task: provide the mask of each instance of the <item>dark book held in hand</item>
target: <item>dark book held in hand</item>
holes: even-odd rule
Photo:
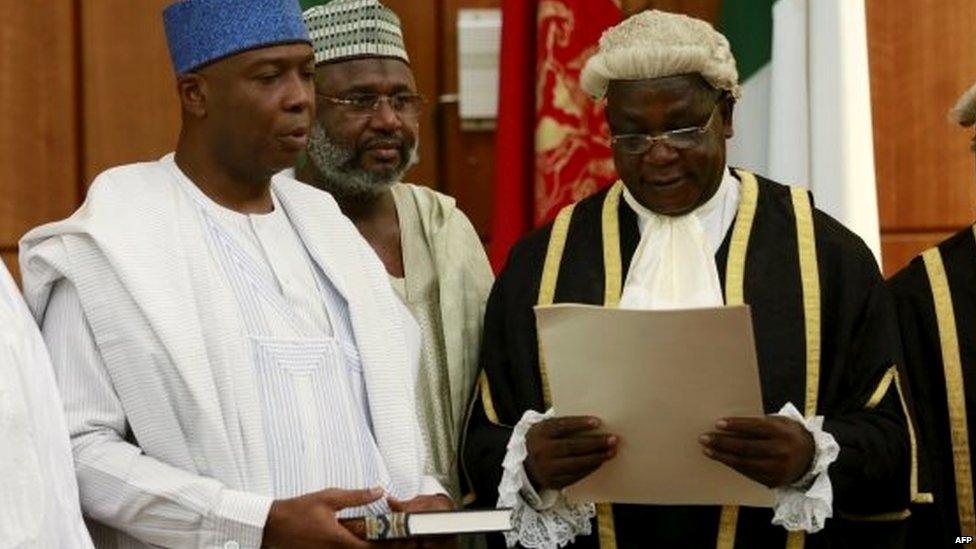
[[[368,541],[400,539],[419,537],[452,535],[495,532],[503,532],[511,530],[511,509],[485,509],[487,510],[443,511],[407,513],[398,512],[355,519],[342,520],[341,523],[355,535]]]

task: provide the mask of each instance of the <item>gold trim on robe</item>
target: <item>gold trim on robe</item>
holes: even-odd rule
[[[958,514],[961,532],[965,533],[976,532],[976,512],[974,508],[969,433],[967,425],[967,411],[963,381],[962,365],[953,305],[948,281],[940,251],[933,247],[922,254],[933,297],[942,354],[948,406]]]
[[[911,511],[907,509],[904,510],[893,512],[871,515],[856,515],[844,513],[838,511],[838,517],[851,521],[864,522],[892,522],[905,520],[911,516]]]
[[[901,382],[896,365],[892,366],[885,374],[872,394],[865,406],[866,410],[875,408],[883,399],[890,389],[893,382],[897,393],[902,410],[905,415],[907,423],[911,453],[910,486],[911,502],[916,503],[932,503],[934,499],[931,493],[918,492],[918,455],[917,436],[901,386]]]
[[[805,189],[791,186],[791,196],[796,221],[798,250],[802,288],[806,345],[806,366],[805,417],[811,417],[816,415],[818,403],[820,368],[821,340],[821,303],[819,275],[814,226],[809,195]],[[805,544],[805,532],[788,532],[786,549],[802,549]]]
[[[758,183],[754,175],[744,170],[736,170],[742,185],[739,205],[730,241],[725,278],[726,305],[741,305],[745,303],[744,296],[745,267],[749,241],[758,201]],[[723,506],[720,515],[716,549],[732,549],[735,544],[739,506]]]
[[[557,216],[552,227],[546,256],[540,282],[539,294],[537,304],[543,306],[553,304],[562,257],[575,205],[569,205],[561,210]],[[548,375],[540,343],[538,357],[540,377],[540,383],[543,395],[544,406],[547,410],[551,405],[551,393],[548,380]]]
[[[604,246],[605,289],[604,306],[614,307],[619,303],[622,281],[622,265],[619,247],[619,217],[617,208],[622,190],[622,183],[618,181],[610,190],[604,200],[602,212],[602,225]],[[538,305],[551,305],[554,300],[559,271],[574,207],[566,206],[558,215],[552,229],[540,284]],[[612,505],[608,503],[596,503],[597,513],[598,536],[601,549],[617,549],[616,536]],[[540,377],[542,384],[544,401],[547,408],[551,405],[551,395],[540,345],[539,356]]]
[[[482,371],[478,379],[478,381],[483,408],[489,421],[493,424],[498,425],[502,425],[495,409],[491,395],[490,388],[486,373]]]
[[[605,198],[602,211],[602,229],[605,281],[605,288],[604,307],[617,307],[621,298],[624,275],[622,271],[622,263],[620,249],[619,206],[620,199],[623,189],[623,184],[619,181],[611,187]]]
[[[617,181],[610,189],[605,198],[602,213],[602,237],[603,245],[605,290],[604,307],[618,307],[621,296],[623,280],[622,261],[620,249],[619,206],[620,199],[623,189],[622,181]],[[601,549],[617,549],[615,525],[612,503],[598,503],[596,506],[599,537]]]
[[[797,236],[802,287],[806,341],[806,364],[807,368],[805,406],[805,416],[811,417],[816,415],[818,402],[820,369],[821,341],[821,308],[820,285],[814,227],[809,195],[805,189],[792,186],[791,191],[797,227]]]

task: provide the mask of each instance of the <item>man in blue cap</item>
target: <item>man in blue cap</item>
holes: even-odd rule
[[[419,362],[420,334],[415,322],[393,293],[381,263],[327,194],[276,173],[289,166],[306,146],[313,117],[314,57],[296,0],[182,0],[165,9],[164,19],[184,120],[176,151],[157,161],[117,167],[96,177],[84,205],[70,218],[33,230],[21,242],[25,295],[49,346],[63,398],[82,502],[97,545],[104,547],[307,547],[363,545],[338,520],[399,509],[412,510],[451,507],[441,485],[428,475],[417,418],[401,411],[415,407],[413,388]]]

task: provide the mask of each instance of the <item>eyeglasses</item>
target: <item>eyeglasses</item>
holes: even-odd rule
[[[387,102],[392,110],[400,117],[408,119],[417,119],[426,100],[420,95],[403,93],[393,95],[379,94],[354,94],[343,97],[330,96],[316,92],[316,95],[342,108],[347,115],[356,118],[366,118],[374,115],[379,110],[381,102]]]
[[[611,142],[614,147],[622,153],[629,155],[642,155],[650,150],[656,141],[677,150],[686,150],[696,147],[701,144],[704,136],[709,130],[714,120],[717,109],[722,102],[718,101],[713,107],[707,120],[703,125],[678,129],[657,134],[621,134],[612,136]]]

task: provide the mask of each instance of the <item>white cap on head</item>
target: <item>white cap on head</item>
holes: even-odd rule
[[[973,85],[958,99],[956,104],[949,114],[950,119],[962,126],[967,127],[976,124],[976,85]]]
[[[735,99],[741,96],[736,65],[728,40],[708,23],[688,16],[655,10],[649,10],[634,15],[604,32],[599,43],[599,51],[588,60],[581,74],[581,87],[596,99],[605,95],[609,82],[613,80],[639,80],[697,73],[716,89],[727,90]]]
[[[365,57],[384,57],[400,59],[409,65],[409,57],[405,48],[400,19],[394,12],[376,0],[309,0],[303,3],[311,6],[302,13],[313,45],[316,64]]]

